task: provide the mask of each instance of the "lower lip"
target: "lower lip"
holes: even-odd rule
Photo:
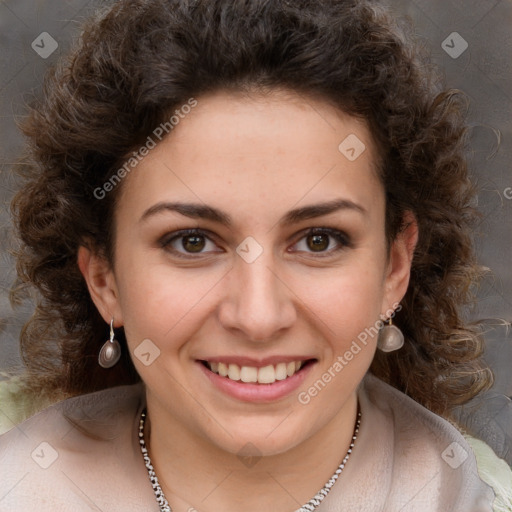
[[[311,362],[292,376],[280,381],[276,381],[271,384],[265,384],[245,383],[241,381],[235,381],[217,374],[205,367],[203,363],[197,362],[201,370],[215,387],[224,393],[236,399],[247,402],[272,402],[283,398],[291,394],[301,385],[315,363]]]

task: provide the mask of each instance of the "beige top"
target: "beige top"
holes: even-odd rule
[[[140,412],[144,406],[144,389],[141,385],[114,388],[64,401],[43,411],[0,437],[0,511],[77,512],[96,510],[112,512],[159,512],[141,455],[137,435]],[[359,388],[362,422],[356,445],[345,470],[328,495],[316,510],[320,512],[491,512],[494,492],[479,478],[474,454],[464,438],[452,425],[373,376],[367,375]]]

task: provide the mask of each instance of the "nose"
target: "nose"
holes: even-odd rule
[[[219,320],[225,329],[232,332],[237,336],[255,342],[268,342],[276,339],[292,326],[296,319],[296,309],[294,305],[294,295],[283,277],[279,275],[270,256],[266,256],[264,252],[256,261],[249,263],[237,257],[225,288],[224,297],[219,309]]]

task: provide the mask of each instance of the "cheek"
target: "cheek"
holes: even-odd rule
[[[176,269],[164,264],[152,264],[150,259],[139,258],[123,262],[118,266],[119,298],[123,313],[126,336],[132,346],[142,339],[149,338],[163,348],[163,343],[167,347],[180,340],[186,335],[190,335],[214,297],[217,286],[222,285],[223,270]]]
[[[319,273],[308,278],[301,277],[297,282],[297,288],[300,284],[300,296],[304,298],[305,305],[322,322],[316,322],[319,327],[323,326],[322,331],[327,339],[336,340],[343,345],[355,337],[367,327],[374,324],[379,318],[384,290],[384,283],[380,271],[381,265],[377,262],[362,258],[356,263],[354,257],[354,264],[348,265],[331,270],[323,275]]]

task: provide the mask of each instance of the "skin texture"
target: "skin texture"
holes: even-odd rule
[[[417,239],[417,227],[413,217],[386,253],[384,222],[385,204],[384,190],[377,176],[375,148],[365,123],[340,112],[324,102],[281,90],[266,94],[237,94],[220,92],[197,98],[198,106],[124,179],[117,211],[114,267],[82,246],[78,261],[93,299],[106,322],[115,317],[115,327],[124,326],[131,354],[145,338],[160,349],[160,356],[148,367],[134,357],[134,363],[146,386],[149,417],[147,441],[157,474],[172,507],[179,511],[192,503],[199,511],[227,510],[294,510],[312,497],[331,475],[349,447],[356,415],[356,389],[371,363],[377,345],[374,337],[307,406],[298,402],[298,394],[316,382],[350,346],[353,340],[401,300],[407,289],[412,256]],[[242,356],[257,359],[279,355],[317,359],[298,390],[272,403],[247,403],[221,393],[206,378],[197,361],[224,356]],[[177,201],[210,205],[231,215],[233,224],[229,228],[211,220],[195,219],[164,210],[141,219],[148,209],[160,203]],[[361,206],[363,213],[351,207],[284,226],[279,221],[289,210],[342,198]],[[179,238],[163,247],[162,240],[169,242],[174,231],[198,227],[210,233],[201,252],[182,259],[171,249],[188,256]],[[338,229],[348,235],[348,245],[341,245],[331,236],[327,248],[316,253],[305,231],[313,227]],[[367,147],[355,161],[349,161],[337,148],[349,134],[355,134]],[[248,237],[254,238],[264,251],[250,264],[236,253],[236,248]],[[236,454],[246,447],[262,458],[252,467],[245,466]]]

